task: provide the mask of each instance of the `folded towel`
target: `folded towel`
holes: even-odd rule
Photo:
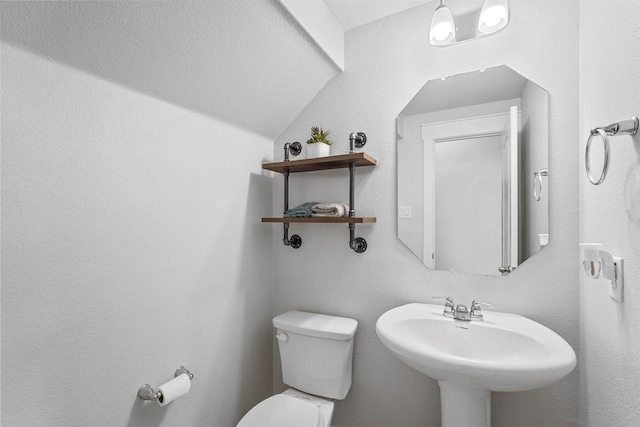
[[[316,204],[312,206],[312,217],[347,217],[349,213],[349,207],[343,203],[322,203]]]
[[[316,202],[308,202],[299,206],[292,208],[288,210],[284,213],[284,217],[294,218],[299,217],[310,217],[312,213],[312,207],[318,203]]]

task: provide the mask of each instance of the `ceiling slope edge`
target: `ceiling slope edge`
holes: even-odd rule
[[[283,7],[310,37],[324,54],[333,62],[340,71],[344,71],[345,64],[344,45],[344,32],[342,27],[326,4],[322,1],[304,2],[297,0],[277,0]]]

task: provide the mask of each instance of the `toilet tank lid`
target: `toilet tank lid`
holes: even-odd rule
[[[289,311],[273,318],[273,325],[277,328],[287,331],[309,336],[339,340],[347,340],[352,339],[356,331],[358,323],[355,319],[298,311]]]

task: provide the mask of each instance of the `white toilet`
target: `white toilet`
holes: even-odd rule
[[[353,339],[357,326],[357,321],[353,319],[298,311],[291,311],[275,317],[273,323],[278,341],[284,383],[292,388],[264,400],[251,409],[240,421],[237,427],[330,427],[333,414],[334,404],[331,399],[343,400],[351,387],[352,373]]]

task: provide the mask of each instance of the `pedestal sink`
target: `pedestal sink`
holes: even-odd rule
[[[518,315],[484,311],[484,321],[466,321],[456,320],[443,316],[443,307],[438,305],[414,303],[390,309],[380,317],[376,324],[376,331],[383,344],[397,357],[409,366],[425,375],[438,380],[441,392],[442,427],[490,427],[490,391],[510,392],[531,390],[551,384],[561,379],[573,370],[576,364],[575,352],[565,340],[553,331],[534,321]]]

